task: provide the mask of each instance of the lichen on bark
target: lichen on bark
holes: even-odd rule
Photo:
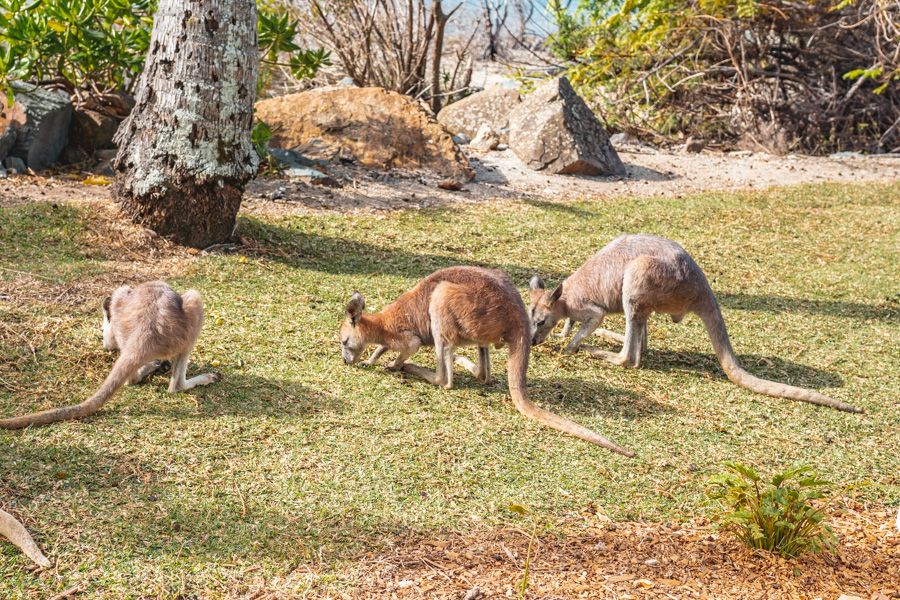
[[[117,172],[115,196],[130,218],[180,243],[200,247],[223,241],[231,234],[245,183],[257,172],[258,158],[250,140],[258,67],[256,6],[254,0],[160,0],[145,64],[138,87],[135,108],[116,134],[119,151],[114,165]]]

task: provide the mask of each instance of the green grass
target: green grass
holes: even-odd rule
[[[803,460],[840,485],[865,482],[859,493],[874,502],[894,504],[900,499],[900,351],[900,183],[850,186],[822,185],[759,192],[699,195],[682,199],[627,199],[572,203],[500,203],[372,216],[327,214],[241,218],[240,229],[265,249],[255,253],[196,257],[172,285],[203,291],[208,316],[190,371],[215,367],[226,379],[213,386],[170,397],[162,379],[124,390],[100,414],[84,422],[0,435],[0,503],[26,517],[48,555],[59,562],[58,572],[33,574],[12,546],[0,543],[0,598],[45,597],[83,581],[89,597],[213,596],[239,593],[258,580],[289,593],[345,578],[359,553],[404,539],[519,524],[506,505],[523,503],[541,520],[559,527],[593,503],[615,519],[684,519],[710,510],[703,500],[704,481],[725,460],[738,460],[769,471]],[[539,426],[516,413],[507,397],[504,350],[493,353],[495,383],[485,388],[461,372],[450,392],[382,370],[342,365],[336,335],[344,304],[353,290],[361,290],[371,308],[380,308],[426,273],[454,263],[502,267],[523,287],[535,271],[554,284],[617,234],[639,230],[678,239],[706,271],[720,299],[735,349],[747,369],[761,376],[813,388],[866,409],[866,415],[852,415],[752,394],[725,380],[699,321],[691,316],[678,326],[659,316],[651,321],[649,354],[641,370],[625,370],[586,356],[561,356],[546,347],[535,352],[529,374],[532,399],[639,452],[629,460]],[[5,415],[81,400],[97,386],[114,359],[100,348],[98,302],[65,305],[51,301],[0,300],[0,319],[20,333],[0,338],[0,413]],[[113,258],[78,241],[91,216],[83,206],[0,208],[0,266],[34,273],[64,286],[74,278],[111,270]],[[414,360],[431,366],[433,357],[423,351]]]

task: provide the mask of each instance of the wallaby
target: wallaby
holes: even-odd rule
[[[647,350],[647,322],[653,312],[668,313],[676,324],[689,312],[695,313],[703,321],[719,361],[728,378],[734,383],[761,394],[798,400],[857,414],[863,410],[813,391],[755,377],[741,368],[733,351],[718,303],[703,271],[683,248],[676,242],[652,235],[621,235],[608,244],[552,291],[548,292],[539,276],[535,275],[530,282],[531,316],[534,345],[542,343],[561,318],[581,322],[581,326],[565,348],[566,352],[577,352],[585,338],[596,331],[608,313],[625,313],[626,327],[621,353],[614,353],[586,347],[590,353],[622,366],[639,367],[642,352]],[[612,339],[620,339],[618,334],[602,330],[603,334]]]
[[[11,515],[0,508],[0,537],[5,537],[18,548],[35,563],[44,568],[50,568],[51,562],[46,558],[23,525]]]
[[[86,417],[96,412],[126,383],[138,383],[160,368],[162,359],[174,359],[168,391],[173,393],[212,383],[221,379],[218,373],[202,374],[189,379],[185,378],[190,354],[199,336],[203,319],[202,299],[198,291],[190,290],[181,296],[161,280],[142,284],[133,288],[126,286],[119,287],[103,303],[103,347],[108,350],[119,350],[120,354],[107,378],[95,394],[79,404],[6,419],[0,419],[0,428],[15,429]]]
[[[369,344],[378,344],[368,362],[373,365],[387,349],[400,353],[388,367],[401,370],[448,389],[452,388],[454,362],[468,369],[481,382],[490,382],[489,347],[509,345],[508,380],[510,394],[517,409],[528,417],[561,431],[627,456],[633,456],[632,452],[581,426],[538,407],[528,400],[526,379],[531,343],[531,335],[527,312],[517,289],[501,271],[475,267],[450,267],[431,274],[378,313],[364,314],[365,301],[357,291],[352,295],[346,307],[346,315],[340,329],[342,357],[347,364],[356,364]],[[420,347],[434,345],[438,369],[434,371],[406,362]],[[467,345],[479,346],[478,364],[454,354],[455,348]]]

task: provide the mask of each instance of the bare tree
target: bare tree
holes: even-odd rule
[[[187,246],[203,247],[225,240],[233,230],[245,183],[255,174],[259,161],[250,140],[258,67],[257,18],[255,0],[160,0],[155,17],[150,47],[136,93],[136,106],[127,120],[120,126],[116,138],[119,148],[115,163],[117,178],[114,192],[122,208],[134,221]]]

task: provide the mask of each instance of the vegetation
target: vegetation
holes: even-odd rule
[[[662,139],[698,132],[715,141],[744,144],[783,152],[796,150],[823,153],[842,150],[897,151],[900,142],[900,5],[880,0],[817,0],[809,2],[738,0],[622,0],[613,3],[585,1],[574,15],[560,8],[560,2],[550,3],[559,31],[550,40],[550,49],[569,64],[568,75],[614,127]]]
[[[900,333],[898,246],[900,183],[813,186],[752,192],[693,195],[678,200],[638,198],[568,203],[473,203],[448,209],[357,215],[304,211],[266,213],[264,204],[238,218],[243,243],[235,253],[207,254],[145,246],[140,229],[105,220],[96,204],[36,202],[0,207],[0,414],[7,415],[80,401],[99,385],[114,359],[100,347],[100,297],[121,282],[164,276],[181,291],[191,286],[203,291],[208,316],[189,372],[214,369],[225,374],[222,383],[170,396],[163,378],[126,389],[91,420],[14,433],[0,431],[0,503],[24,519],[58,570],[34,574],[13,547],[0,543],[0,598],[47,597],[83,582],[86,597],[239,597],[256,584],[278,589],[287,597],[352,585],[355,560],[367,551],[448,531],[486,531],[496,526],[522,527],[524,518],[506,508],[519,503],[549,531],[570,532],[590,505],[614,519],[686,519],[709,511],[704,486],[721,462],[737,459],[771,473],[796,463],[812,464],[838,487],[868,479],[860,498],[894,506],[900,499],[898,480],[900,362],[893,349]],[[631,460],[576,441],[525,419],[510,406],[504,374],[506,351],[493,352],[495,383],[484,387],[462,372],[449,392],[378,368],[343,365],[336,330],[351,290],[361,290],[371,308],[382,307],[428,272],[456,262],[504,268],[523,287],[535,270],[554,283],[620,231],[652,231],[680,240],[710,275],[741,362],[758,375],[818,389],[868,410],[857,416],[749,393],[724,379],[698,319],[652,319],[646,366],[628,371],[584,355],[562,356],[550,347],[536,349],[528,375],[533,401],[613,437],[640,454]],[[428,351],[415,360],[433,366]],[[621,331],[620,317],[608,325]]]
[[[723,511],[721,526],[734,532],[743,543],[750,548],[772,552],[788,557],[795,557],[807,552],[818,553],[826,550],[833,551],[836,545],[836,538],[826,522],[826,513],[811,502],[825,497],[828,482],[820,479],[812,467],[805,465],[794,466],[773,476],[770,482],[765,482],[755,470],[739,463],[726,462],[726,472],[711,478],[708,496],[717,501]]]
[[[77,101],[105,96],[117,92],[133,93],[149,44],[155,4],[155,0],[0,0],[0,92],[12,93],[10,83],[16,80],[57,85],[72,94]],[[270,81],[274,67],[282,67],[299,80],[314,76],[318,68],[329,61],[329,55],[321,50],[305,50],[294,44],[298,22],[279,4],[259,3],[259,41],[263,64],[270,68],[262,71],[264,84]]]

